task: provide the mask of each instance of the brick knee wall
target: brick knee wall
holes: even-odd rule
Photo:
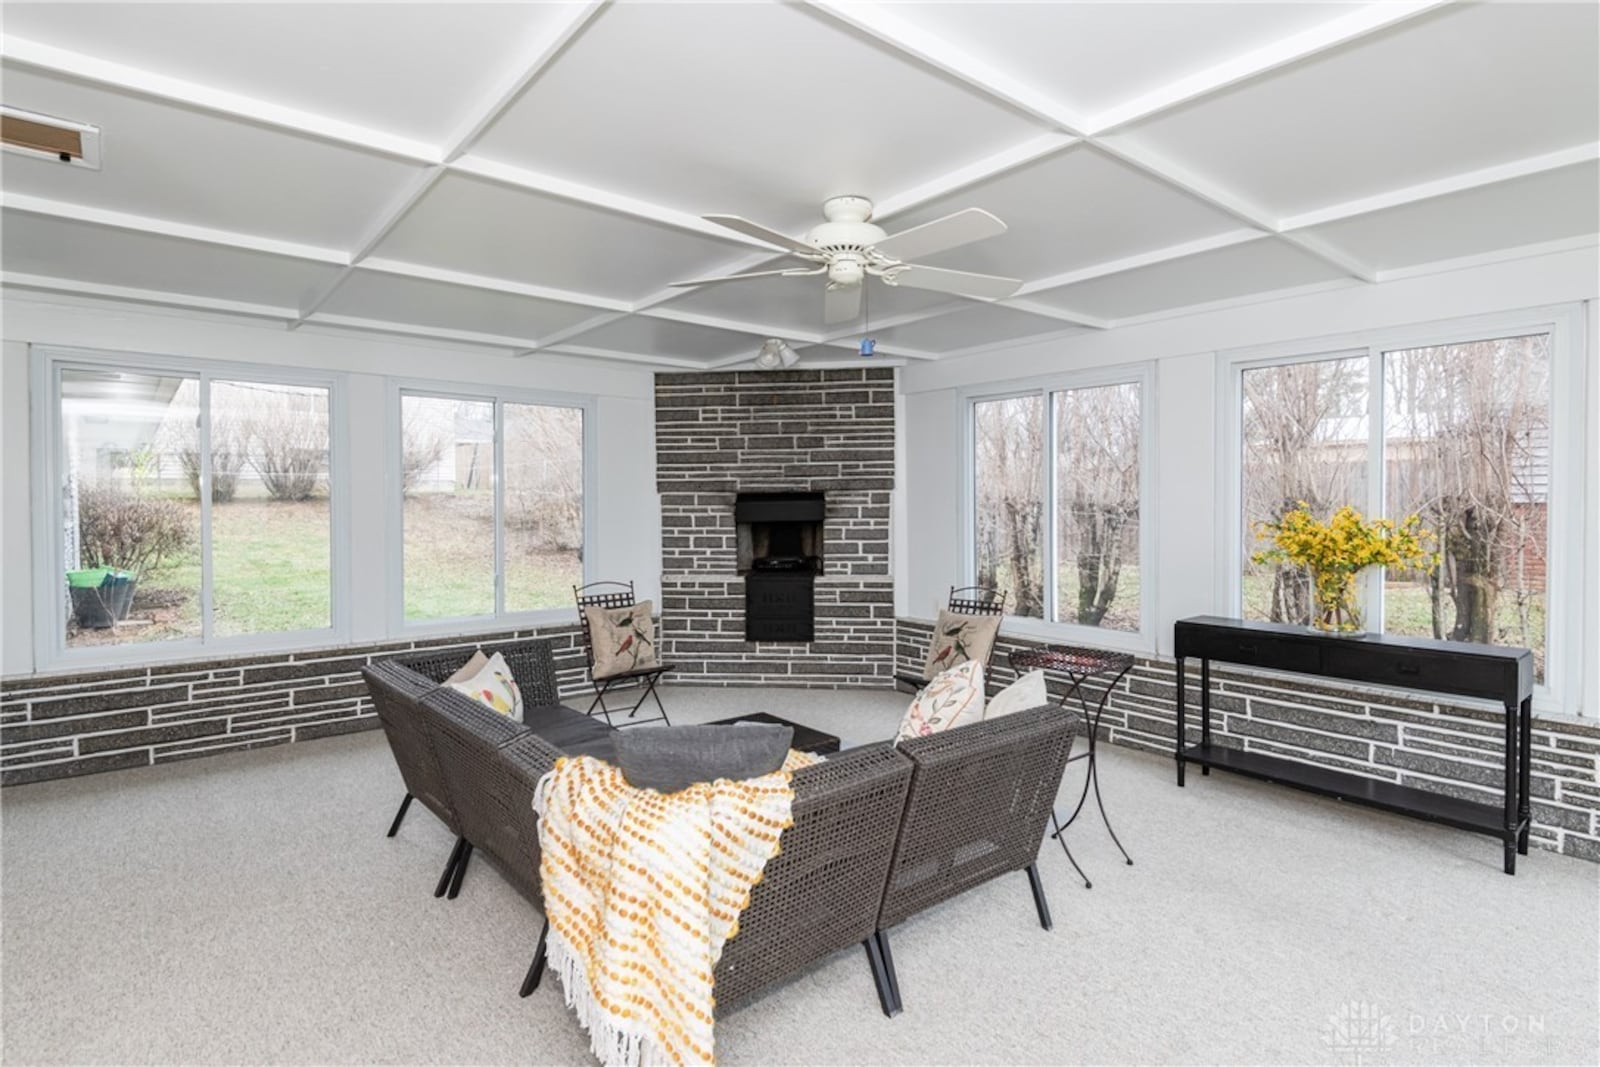
[[[1212,665],[1213,741],[1498,806],[1504,774],[1503,711],[1451,703],[1403,692],[1258,673],[1224,664]],[[1600,862],[1600,726],[1536,716],[1533,723],[1531,759],[1532,845]],[[1109,696],[1101,723],[1101,740],[1171,756],[1174,749],[1176,689],[1175,664],[1171,659],[1141,657]],[[932,630],[931,622],[901,617],[897,627],[897,670],[920,673]],[[993,691],[1017,678],[1005,661],[1009,652],[1045,643],[1002,636],[993,660]],[[1190,669],[1187,682],[1189,708],[1199,707],[1198,670]],[[1198,715],[1191,711],[1186,730],[1190,743],[1199,743]],[[1106,690],[1089,683],[1084,688],[1092,707]],[[1064,696],[1066,684],[1047,674],[1053,696]]]

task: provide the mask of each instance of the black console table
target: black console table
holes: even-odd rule
[[[1505,873],[1514,875],[1517,854],[1527,855],[1531,810],[1529,793],[1533,659],[1530,650],[1389,636],[1348,636],[1320,634],[1301,627],[1204,616],[1177,621],[1174,628],[1177,687],[1176,765],[1178,786],[1183,787],[1186,763],[1197,763],[1207,775],[1211,767],[1503,839]],[[1212,744],[1210,704],[1210,665],[1213,660],[1260,668],[1495,701],[1505,708],[1505,763],[1503,808],[1259,753]],[[1187,744],[1185,660],[1200,659],[1200,744]]]

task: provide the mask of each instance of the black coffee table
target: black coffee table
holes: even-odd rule
[[[709,725],[729,725],[739,723],[752,723],[787,726],[793,729],[792,749],[816,755],[834,754],[840,750],[840,739],[833,735],[766,713],[752,713],[714,722]]]

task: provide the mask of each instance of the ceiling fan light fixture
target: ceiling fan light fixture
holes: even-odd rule
[[[791,367],[798,363],[800,357],[784,340],[773,338],[769,338],[762,343],[754,362],[760,370],[774,370]]]

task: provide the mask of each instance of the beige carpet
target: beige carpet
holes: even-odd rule
[[[1500,874],[1497,842],[1220,775],[1175,788],[1169,759],[1103,748],[1106,803],[1138,865],[1127,868],[1095,821],[1074,825],[1068,839],[1096,885],[1086,892],[1053,843],[1040,860],[1057,928],[1039,930],[1023,874],[988,884],[892,931],[906,1012],[892,1021],[879,1014],[863,952],[851,949],[721,1021],[717,1037],[723,1063],[1596,1062],[1600,1057],[1596,1007],[1600,866],[1536,851],[1514,879]],[[515,995],[540,924],[537,914],[486,865],[474,864],[457,902],[430,896],[451,839],[419,806],[393,841],[382,836],[403,790],[380,733],[372,733],[154,768],[9,789],[0,795],[0,958],[5,1063],[593,1063],[552,981],[527,1001]],[[667,704],[681,722],[770,709],[859,742],[889,735],[906,699],[897,695],[678,688],[667,691]]]

